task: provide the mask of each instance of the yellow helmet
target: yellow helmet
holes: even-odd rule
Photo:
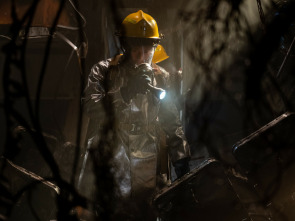
[[[159,44],[158,44],[157,48],[155,50],[152,60],[153,63],[158,63],[168,58],[169,58],[169,57],[166,52],[163,46]]]
[[[128,37],[145,38],[158,39],[162,38],[162,35],[159,35],[158,28],[156,21],[149,15],[145,13],[141,10],[138,10],[140,11],[128,15],[123,21],[121,25],[120,36],[123,37]]]

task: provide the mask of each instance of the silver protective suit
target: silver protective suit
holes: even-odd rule
[[[108,113],[101,106],[101,101],[107,96],[111,96],[114,109],[116,124],[117,146],[113,148],[114,158],[116,164],[115,175],[116,181],[123,196],[128,196],[146,189],[152,189],[156,187],[157,167],[159,163],[158,155],[160,146],[160,141],[159,136],[161,131],[165,132],[168,151],[172,163],[180,159],[185,158],[190,156],[189,148],[185,140],[182,128],[179,120],[177,108],[172,101],[172,97],[169,97],[169,73],[153,63],[154,73],[151,77],[153,85],[167,90],[167,95],[165,99],[160,100],[151,93],[142,94],[138,94],[129,102],[124,101],[119,88],[126,86],[128,75],[134,74],[134,68],[129,63],[124,61],[124,56],[115,56],[117,57],[100,62],[93,66],[88,78],[88,82],[84,94],[83,102],[90,119],[88,135],[90,140],[93,136],[99,136],[99,128]],[[106,92],[106,81],[109,89]]]

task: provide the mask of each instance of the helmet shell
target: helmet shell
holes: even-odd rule
[[[159,44],[158,44],[157,48],[155,50],[152,61],[154,63],[158,63],[168,58],[169,58],[169,57],[166,52],[163,46]]]
[[[143,38],[160,39],[161,37],[159,34],[158,30],[158,26],[154,18],[140,10],[136,12],[128,15],[123,21],[121,25],[120,32],[120,36],[123,37],[130,37]]]

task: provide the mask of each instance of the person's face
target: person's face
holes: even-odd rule
[[[146,46],[143,45],[139,46],[135,46],[131,47],[131,58],[132,62],[136,65],[139,65],[143,63],[147,63],[151,64],[151,62],[153,57],[154,51],[154,47],[152,46]]]

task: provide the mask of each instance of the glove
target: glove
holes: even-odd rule
[[[125,102],[129,103],[131,99],[135,97],[138,94],[145,94],[148,90],[148,84],[152,83],[151,82],[151,78],[146,74],[141,70],[143,69],[138,69],[136,73],[135,74],[130,76],[127,80],[127,85],[123,87],[121,89],[120,88],[121,94]]]
[[[189,164],[189,158],[184,158],[182,159],[181,159],[177,161],[173,164],[177,178],[178,179],[190,171]]]
[[[135,68],[137,69],[137,73],[139,73],[139,75],[144,74],[150,75],[153,74],[153,70],[151,66],[152,65],[150,65],[147,63],[143,63],[137,66],[139,67]]]

